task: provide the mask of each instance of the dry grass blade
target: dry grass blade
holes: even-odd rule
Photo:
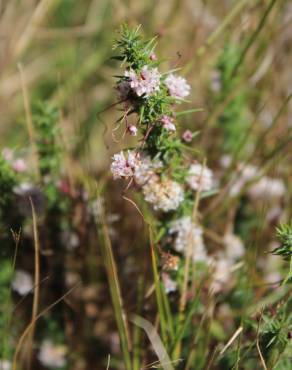
[[[35,328],[35,324],[38,311],[39,302],[40,286],[40,253],[39,238],[37,224],[37,219],[33,202],[31,198],[29,198],[32,214],[33,224],[34,246],[35,253],[34,262],[35,266],[34,283],[34,292],[32,312],[31,324],[31,330],[28,338],[27,345],[27,351],[25,354],[25,359],[28,369],[30,369],[31,360],[33,348],[33,343]]]
[[[136,325],[140,327],[145,331],[160,362],[160,366],[165,370],[174,370],[174,368],[171,361],[161,340],[155,328],[150,322],[143,318],[137,315],[133,315],[130,320]]]
[[[75,289],[80,285],[80,282],[79,282],[66,293],[61,297],[42,311],[35,317],[34,321],[30,323],[24,331],[19,340],[16,346],[13,358],[12,366],[12,370],[16,370],[18,369],[17,364],[18,358],[23,344],[28,334],[30,333],[31,329],[35,324],[37,320],[48,312],[55,306],[63,300]]]
[[[102,255],[106,269],[110,290],[112,300],[118,328],[119,332],[121,347],[123,355],[126,370],[131,370],[130,343],[129,334],[127,326],[126,316],[123,307],[118,277],[117,270],[112,250],[112,247],[104,215],[104,211],[101,204],[99,204],[99,213],[100,217],[96,220],[99,227],[99,231],[101,248]]]
[[[225,352],[231,345],[242,331],[244,327],[240,326],[233,335],[227,343],[220,352],[220,353],[218,354],[223,355]]]

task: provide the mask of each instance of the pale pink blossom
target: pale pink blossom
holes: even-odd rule
[[[166,130],[171,131],[176,131],[176,128],[173,122],[173,118],[169,116],[165,115],[163,115],[161,119],[162,124],[163,122],[163,126]]]
[[[182,99],[186,97],[190,94],[190,90],[191,88],[189,84],[187,82],[185,78],[171,74],[165,79],[165,83],[168,89],[170,95],[178,99]]]
[[[130,135],[135,136],[137,135],[137,131],[138,131],[136,126],[134,125],[132,125],[128,127],[128,132],[129,130]]]
[[[193,133],[189,130],[185,130],[182,135],[182,139],[186,142],[191,142],[193,137]]]
[[[122,150],[120,153],[114,155],[113,157],[113,161],[111,165],[111,170],[114,179],[124,178],[128,178],[133,176],[134,174],[135,167],[139,162],[139,157],[136,152],[130,151],[128,151],[128,157],[126,158]]]
[[[186,180],[188,184],[193,190],[208,191],[212,189],[214,184],[213,177],[213,172],[208,168],[198,163],[195,163],[190,166]]]
[[[11,162],[13,159],[13,152],[12,150],[8,148],[4,148],[2,151],[2,155],[5,160],[9,162]]]
[[[164,285],[165,291],[168,294],[177,290],[177,283],[173,280],[172,279],[168,273],[163,272],[162,275],[162,280]]]
[[[19,158],[20,159],[17,159],[13,161],[11,167],[12,165],[13,170],[17,172],[23,172],[27,170],[27,165],[25,161],[23,159]]]
[[[128,70],[125,72],[125,76],[128,77],[130,86],[133,91],[139,96],[145,95],[145,97],[149,97],[157,91],[159,90],[160,82],[160,78],[161,76],[157,68],[149,68],[148,66],[144,66],[138,75],[134,70]]]
[[[157,59],[157,57],[155,53],[153,52],[152,52],[149,57],[151,61],[156,61]]]

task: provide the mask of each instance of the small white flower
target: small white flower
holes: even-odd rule
[[[39,361],[45,366],[50,368],[54,368],[63,367],[66,363],[66,356],[67,350],[65,346],[61,345],[57,345],[53,343],[49,340],[46,340],[42,343],[38,356]]]
[[[262,177],[259,181],[255,183],[250,187],[248,191],[248,195],[253,199],[255,200],[260,199],[270,199],[281,198],[286,192],[286,188],[284,182],[280,179],[274,179],[267,177]]]
[[[12,365],[10,361],[6,360],[4,360],[0,359],[0,369],[3,370],[10,370],[12,369]]]
[[[124,178],[128,178],[133,176],[134,174],[135,166],[138,164],[139,160],[137,153],[136,153],[132,151],[128,151],[128,158],[126,158],[122,150],[120,153],[114,155],[113,157],[113,161],[111,165],[111,170],[114,179]]]
[[[181,185],[174,181],[168,179],[160,181],[159,179],[153,178],[148,181],[143,187],[143,193],[146,201],[153,205],[154,210],[161,210],[165,212],[177,209],[180,204],[184,198],[184,193]]]
[[[213,173],[209,168],[205,167],[198,163],[195,163],[190,166],[186,180],[189,186],[194,190],[208,191],[212,189],[213,187]]]
[[[229,282],[231,275],[231,261],[227,259],[224,255],[218,257],[218,259],[213,261],[214,272],[213,273],[211,286],[211,290],[216,293],[223,289],[225,285]]]
[[[125,71],[125,76],[129,78],[130,88],[135,92],[137,96],[145,95],[145,97],[149,97],[154,93],[159,90],[160,82],[160,78],[161,76],[157,68],[149,68],[148,66],[144,66],[139,74],[132,70]]]
[[[226,249],[226,258],[232,261],[235,261],[244,255],[245,250],[244,247],[242,240],[236,235],[232,233],[226,233],[224,237],[224,242]]]
[[[21,270],[17,270],[13,279],[12,284],[12,288],[19,294],[23,296],[31,292],[33,288],[33,281],[31,275],[25,271]]]
[[[169,274],[164,272],[162,274],[162,278],[165,290],[166,293],[168,294],[177,290],[177,283],[173,280],[171,278]]]
[[[174,221],[170,224],[169,233],[171,235],[175,235],[174,244],[174,249],[178,252],[184,253],[186,255],[190,249],[192,255],[193,262],[207,262],[208,258],[205,247],[203,239],[203,231],[201,227],[193,222],[192,223],[191,217],[187,216]]]
[[[165,78],[165,83],[168,89],[170,95],[178,99],[182,99],[186,97],[190,94],[190,86],[187,82],[185,78],[171,74],[170,73],[166,79]]]
[[[170,117],[166,115],[163,115],[161,119],[161,122],[163,123],[163,127],[167,130],[170,131],[176,131],[176,128],[173,122],[173,119]]]

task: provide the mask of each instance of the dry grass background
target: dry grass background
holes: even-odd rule
[[[9,146],[14,148],[32,163],[35,159],[29,127],[32,103],[41,100],[52,102],[60,109],[62,134],[59,139],[66,154],[62,172],[76,185],[86,181],[89,174],[99,181],[106,182],[106,197],[110,213],[120,213],[121,219],[116,227],[113,245],[116,255],[123,298],[128,312],[132,312],[137,304],[137,289],[130,287],[132,281],[138,280],[135,259],[141,260],[141,270],[151,279],[149,255],[138,247],[144,244],[147,237],[135,209],[121,198],[122,186],[107,182],[109,178],[108,169],[111,155],[125,146],[126,142],[113,143],[112,130],[119,114],[113,105],[116,100],[113,75],[119,74],[119,66],[111,58],[113,54],[112,44],[119,26],[125,21],[134,26],[141,24],[143,33],[149,37],[158,36],[157,54],[168,61],[162,66],[165,70],[179,67],[192,86],[191,105],[203,110],[183,119],[183,126],[202,133],[194,144],[216,169],[221,156],[222,134],[218,128],[218,118],[230,100],[242,90],[247,92],[246,116],[251,125],[252,136],[258,140],[258,146],[246,145],[246,157],[250,163],[267,168],[268,174],[285,179],[287,193],[281,205],[284,220],[291,217],[291,150],[292,108],[290,100],[292,84],[292,4],[287,0],[275,1],[262,29],[255,33],[271,0],[124,0],[4,0],[0,1],[0,149]],[[66,333],[73,354],[69,370],[106,368],[107,354],[111,351],[118,353],[115,324],[102,264],[93,246],[85,246],[80,253],[66,258],[66,264],[81,276],[82,288],[78,287],[70,303],[79,319],[78,328],[73,329],[72,318],[67,318]],[[243,71],[239,86],[227,96],[225,101],[218,103],[214,100],[211,89],[216,64],[226,42],[234,43],[242,52],[250,39],[252,41],[242,61]],[[208,224],[215,224],[213,231],[221,235],[233,216],[236,206],[224,209],[221,192],[207,207]],[[275,230],[265,226],[266,205],[258,204],[254,211],[260,223],[252,236],[253,245],[270,240]],[[74,217],[75,225],[81,219],[83,211],[81,205]],[[111,360],[111,368],[124,369],[120,361]],[[154,316],[151,300],[146,305],[149,315]],[[260,300],[264,297],[264,288],[257,293]],[[280,110],[279,120],[271,124]],[[250,274],[257,267],[251,265]]]

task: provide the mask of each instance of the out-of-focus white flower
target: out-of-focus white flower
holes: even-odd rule
[[[25,295],[32,291],[33,287],[33,281],[31,275],[25,271],[21,270],[17,270],[13,279],[12,283],[12,287],[17,293],[21,295]]]
[[[191,88],[189,84],[187,82],[185,78],[171,74],[170,73],[166,79],[165,78],[165,83],[168,89],[170,95],[178,99],[182,99],[186,97],[190,94],[190,90]]]
[[[136,74],[136,72],[132,70],[128,70],[125,72],[125,76],[128,77],[131,89],[139,96],[145,95],[145,97],[149,97],[154,93],[159,90],[160,82],[160,78],[161,76],[157,68],[149,68],[148,66],[144,66],[141,71],[140,74]]]
[[[174,181],[168,179],[160,180],[155,178],[151,178],[143,187],[143,193],[146,201],[153,205],[154,210],[161,210],[165,212],[177,209],[180,204],[184,198],[184,193],[183,189],[180,184]]]
[[[190,166],[186,180],[189,186],[194,190],[208,191],[212,189],[213,185],[213,173],[209,168],[205,167],[198,163],[195,163]]]
[[[173,280],[171,278],[169,274],[164,272],[162,274],[162,278],[165,289],[165,292],[168,294],[177,290],[177,283]]]
[[[128,158],[126,158],[122,150],[120,153],[114,155],[113,157],[113,161],[111,165],[111,169],[113,176],[114,179],[124,178],[128,178],[133,176],[134,174],[135,166],[138,165],[139,161],[139,156],[136,152],[130,151],[128,151]]]
[[[67,350],[65,346],[63,345],[57,345],[53,343],[53,342],[49,340],[46,340],[42,343],[38,356],[39,361],[45,366],[51,368],[56,368],[64,366],[66,363],[66,356]]]
[[[250,165],[245,165],[240,163],[238,166],[238,171],[240,172],[236,175],[236,179],[232,184],[230,190],[230,195],[233,196],[237,196],[243,188],[248,182],[252,180],[259,174],[259,170],[256,166]]]
[[[3,157],[6,161],[11,162],[13,159],[13,152],[12,150],[8,148],[4,148],[1,153]]]
[[[150,156],[141,155],[139,164],[135,167],[135,171],[134,175],[135,181],[139,186],[146,184],[150,179],[157,178],[156,174],[157,170],[161,169],[163,165],[161,161],[157,159],[151,159]]]
[[[286,190],[284,182],[280,179],[274,179],[267,177],[262,177],[259,181],[253,184],[248,190],[248,194],[251,198],[255,200],[258,199],[266,199],[273,198],[273,199],[282,197],[286,192]]]
[[[6,360],[4,360],[0,359],[0,370],[10,370],[12,369],[12,365],[10,361]]]
[[[211,78],[210,85],[211,89],[213,92],[217,92],[220,91],[222,86],[221,81],[221,76],[220,71],[216,70],[214,70],[211,74]]]
[[[20,159],[17,159],[13,161],[11,167],[12,165],[13,170],[17,172],[23,172],[27,170],[27,165],[25,161],[23,159],[19,158]]]
[[[185,142],[189,142],[188,143],[192,141],[193,135],[193,133],[189,130],[185,130],[182,135],[182,138]]]
[[[243,243],[241,239],[236,235],[232,233],[226,233],[224,237],[224,243],[226,248],[225,251],[227,259],[232,260],[230,261],[235,261],[239,258],[243,256],[245,251]]]
[[[136,126],[134,125],[130,125],[132,126],[129,126],[128,130],[130,134],[130,135],[135,136],[137,135],[137,131],[138,131]]]
[[[188,248],[190,248],[191,256],[194,262],[207,262],[208,258],[205,247],[203,239],[203,231],[201,227],[196,224],[194,224],[189,216],[187,216],[174,221],[170,224],[169,233],[171,235],[175,235],[174,244],[174,248],[176,251],[184,253],[186,255],[188,251]]]
[[[230,260],[228,259],[223,255],[218,258],[219,259],[213,260],[214,273],[213,271],[213,273],[211,285],[211,289],[214,293],[218,293],[228,282],[230,280],[231,272],[231,267],[232,265]]]
[[[164,115],[163,115],[161,119],[161,121],[163,124],[163,126],[166,130],[171,131],[176,131],[176,128],[173,122],[173,120],[170,116]]]

